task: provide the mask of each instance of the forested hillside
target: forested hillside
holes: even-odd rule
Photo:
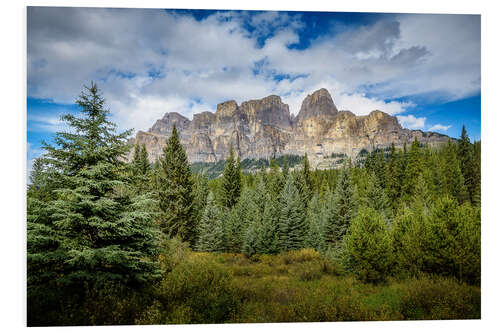
[[[190,166],[175,126],[158,162],[150,165],[145,147],[136,146],[132,162],[125,162],[123,157],[132,147],[126,144],[130,132],[117,133],[97,87],[93,84],[76,100],[82,115],[62,117],[72,131],[57,134],[53,144],[44,144],[45,153],[34,164],[27,200],[28,326],[60,325],[202,323],[242,322],[480,318],[481,248],[481,142],[471,143],[464,126],[461,137],[440,147],[432,148],[415,141],[401,149],[363,152],[363,159],[352,161],[346,157],[340,169],[312,170],[307,157],[263,161],[250,172],[242,172],[242,165],[252,163],[236,159],[232,148],[228,159],[219,165],[223,175],[217,178],[202,165]]]

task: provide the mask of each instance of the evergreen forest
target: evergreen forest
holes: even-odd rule
[[[312,170],[307,157],[283,156],[275,160],[241,161],[232,147],[226,161],[217,166],[222,175],[216,177],[207,173],[202,165],[190,165],[175,126],[159,160],[150,164],[145,146],[127,144],[132,131],[119,132],[111,121],[101,92],[93,82],[76,100],[81,114],[61,117],[70,130],[56,134],[52,143],[43,142],[44,154],[35,160],[27,193],[27,326],[288,322],[441,319],[480,319],[481,312],[481,142],[471,142],[464,125],[461,137],[437,147],[426,146],[416,140],[403,147],[363,151],[363,159],[347,158],[337,169]],[[255,166],[253,172],[243,172],[242,164]],[[133,158],[129,163],[124,156],[133,150]]]

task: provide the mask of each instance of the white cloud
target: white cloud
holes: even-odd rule
[[[56,132],[69,131],[70,129],[65,122],[61,121],[60,116],[49,115],[49,114],[44,115],[36,114],[31,114],[28,110],[28,121],[30,124],[30,129],[35,131],[52,132]]]
[[[446,132],[446,131],[453,126],[449,125],[446,125],[436,124],[434,125],[427,130],[432,131],[437,131]]]
[[[300,17],[281,12],[266,12],[251,16],[245,12],[218,12],[198,22],[192,17],[162,10],[29,7],[28,13],[28,96],[38,98],[48,98],[58,103],[73,103],[84,85],[95,79],[102,89],[115,121],[122,128],[146,129],[166,112],[175,111],[189,117],[195,112],[215,109],[216,104],[229,99],[239,102],[275,94],[282,96],[293,114],[297,114],[304,97],[321,87],[327,87],[339,109],[348,109],[359,115],[378,109],[398,115],[414,105],[410,102],[383,101],[416,94],[436,93],[449,100],[464,97],[480,90],[479,16],[449,15],[394,15],[373,24],[345,30],[336,35],[328,35],[312,40],[309,48],[303,50],[289,49],[288,45],[299,41],[298,30],[303,27]],[[274,29],[274,35],[260,47],[257,41]],[[242,27],[245,22],[257,26],[252,33]],[[276,74],[290,74],[279,82],[273,79]],[[254,76],[257,61],[263,63]],[[149,77],[148,72],[158,72],[158,77]]]
[[[413,129],[423,129],[425,126],[426,117],[416,117],[412,115],[408,115],[406,116],[397,116],[398,119],[402,126],[406,128]]]

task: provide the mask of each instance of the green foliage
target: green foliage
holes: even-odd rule
[[[281,251],[287,251],[302,248],[307,230],[305,218],[305,209],[303,200],[299,192],[294,183],[294,179],[290,176],[289,176],[279,199],[280,211],[280,215],[278,223],[278,249]]]
[[[242,184],[241,177],[241,173],[239,159],[238,157],[238,161],[234,161],[234,154],[233,147],[231,144],[229,157],[226,163],[224,171],[222,180],[221,195],[222,202],[224,206],[228,208],[232,208],[237,202],[239,198],[241,191]]]
[[[335,247],[339,247],[340,246],[353,218],[356,213],[356,209],[354,188],[351,181],[350,171],[345,166],[336,185],[333,201],[329,207],[327,214],[327,218],[325,232],[325,238],[328,243]]]
[[[406,166],[405,174],[402,189],[403,194],[407,196],[407,198],[412,197],[415,193],[415,189],[417,184],[418,176],[423,173],[422,153],[420,148],[420,144],[416,138],[413,143],[412,143],[408,157],[408,162]]]
[[[131,163],[124,163],[124,157],[130,148],[126,143],[128,132],[114,135],[114,125],[107,121],[104,103],[94,85],[78,99],[84,117],[64,116],[74,131],[56,134],[55,146],[45,144],[46,153],[35,161],[27,197],[28,295],[28,320],[31,325],[201,323],[230,322],[477,318],[480,314],[479,287],[481,280],[480,142],[471,143],[464,128],[460,139],[443,147],[423,146],[416,139],[408,149],[397,150],[395,146],[361,154],[354,167],[348,158],[341,169],[311,170],[307,156],[283,156],[269,160],[235,160],[233,148],[227,161],[189,166],[175,126],[160,160],[150,165],[145,146],[136,145]],[[289,171],[289,162],[292,167],[302,163],[301,167]],[[160,227],[164,236],[160,247]]]
[[[393,263],[391,243],[391,239],[385,222],[381,214],[372,208],[361,208],[359,213],[353,220],[345,239],[344,261],[347,269],[351,271],[361,280],[367,282],[379,282],[385,280]]]
[[[460,167],[459,162],[457,158],[456,145],[449,141],[443,152],[444,154],[442,165],[442,172],[443,180],[442,185],[444,193],[453,197],[461,203],[465,202],[467,195],[467,190],[464,183],[464,179]]]
[[[154,261],[159,249],[159,235],[154,225],[155,201],[147,195],[134,195],[126,172],[127,166],[122,160],[129,148],[125,141],[130,132],[115,134],[115,125],[107,120],[109,111],[104,109],[104,102],[96,85],[92,83],[76,102],[80,108],[81,117],[66,115],[61,118],[72,128],[71,132],[57,133],[54,139],[55,145],[43,144],[46,151],[44,158],[50,178],[58,180],[53,190],[54,196],[45,202],[36,197],[28,197],[27,222],[28,300],[34,313],[38,311],[32,301],[39,293],[56,295],[53,304],[56,310],[71,293],[76,298],[81,297],[85,285],[92,290],[108,283],[117,283],[134,287],[147,284],[159,278],[158,264]]]
[[[477,205],[479,203],[480,189],[480,157],[474,156],[474,147],[471,143],[466,131],[465,126],[463,126],[461,136],[458,142],[457,153],[457,157],[459,161],[460,167],[464,180],[464,184],[467,189],[468,199],[470,202]]]
[[[326,205],[320,198],[318,194],[315,194],[312,199],[310,203],[309,209],[307,211],[307,219],[308,231],[305,242],[305,246],[316,249],[318,251],[324,251],[326,247],[325,233],[327,212]],[[330,202],[332,201],[332,196],[330,192],[326,197],[325,201]]]
[[[132,179],[134,186],[135,191],[142,194],[150,191],[151,166],[149,162],[148,155],[145,145],[139,146],[137,143],[134,148],[134,153],[133,158],[131,164],[131,173]]]
[[[211,191],[208,196],[206,205],[200,221],[198,233],[198,239],[196,245],[196,249],[199,251],[212,252],[210,251],[216,252],[224,250],[224,227],[221,214],[216,204],[214,196]]]
[[[165,315],[154,316],[162,319],[160,323],[165,324],[198,323],[222,323],[228,321],[236,311],[238,303],[238,298],[231,288],[232,275],[227,269],[213,262],[209,257],[202,255],[197,255],[188,258],[173,269],[166,277],[161,284],[158,291],[158,302],[155,309]],[[159,324],[153,321],[148,324]]]
[[[401,299],[401,311],[405,319],[412,320],[421,319],[425,320],[466,319],[477,319],[481,317],[481,294],[479,288],[466,285],[462,283],[458,283],[452,279],[440,278],[433,280],[425,276],[418,279],[409,280],[405,287]]]
[[[194,202],[194,208],[197,224],[198,225],[204,211],[209,193],[208,178],[205,174],[195,174],[193,177],[194,182],[193,186]]]
[[[180,142],[175,124],[172,130],[172,134],[163,150],[163,155],[160,159],[159,189],[157,189],[159,204],[161,211],[160,222],[160,226],[164,234],[168,237],[172,237],[177,236],[193,245],[196,239],[196,213],[194,205],[193,184],[192,176],[185,151]]]
[[[368,185],[366,191],[366,196],[364,200],[364,204],[368,207],[370,207],[379,212],[386,218],[390,215],[390,205],[386,193],[380,183],[375,173],[372,173],[369,177]]]

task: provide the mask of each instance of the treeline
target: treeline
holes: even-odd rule
[[[217,162],[196,162],[191,164],[191,170],[195,173],[202,173],[210,179],[216,178],[222,175],[226,164],[226,160],[220,160]],[[240,163],[241,170],[244,172],[250,172],[264,168],[268,168],[270,165],[270,160],[262,158],[258,159],[253,159],[245,158]],[[297,155],[282,155],[273,160],[273,163],[278,165],[279,167],[283,167],[286,163],[289,167],[293,167],[302,163],[304,157]]]
[[[82,304],[89,301],[88,295],[97,295],[106,290],[116,290],[117,298],[139,290],[146,305],[153,297],[146,291],[172,268],[162,260],[169,250],[167,239],[178,238],[197,251],[241,252],[249,256],[261,253],[278,253],[303,248],[313,248],[339,263],[364,281],[380,282],[390,275],[413,276],[421,272],[450,276],[474,284],[480,283],[480,143],[471,144],[464,128],[460,139],[439,149],[423,148],[415,139],[410,148],[397,151],[393,146],[388,157],[381,150],[370,153],[363,165],[352,165],[348,160],[340,170],[311,170],[307,156],[302,161],[302,166],[291,171],[286,158],[280,161],[281,167],[271,159],[268,172],[263,168],[258,173],[243,173],[232,148],[221,178],[210,179],[204,174],[192,172],[175,126],[159,161],[150,165],[145,147],[136,146],[132,162],[126,163],[123,158],[131,147],[125,142],[131,131],[117,134],[115,125],[108,120],[108,114],[97,86],[93,83],[76,101],[82,116],[66,115],[62,118],[72,130],[56,134],[53,144],[42,143],[46,153],[34,162],[27,200],[27,247],[28,325],[58,324],[63,310],[68,324],[88,323],[89,316]]]
[[[211,186],[198,186],[205,194],[198,197],[208,199],[197,205],[201,208],[199,234],[195,248],[201,251],[242,252],[248,255],[259,253],[271,254],[302,248],[313,248],[343,263],[347,268],[366,281],[378,282],[392,274],[409,276],[421,272],[451,276],[475,284],[480,282],[480,143],[471,144],[464,128],[460,139],[456,142],[449,141],[444,147],[432,149],[415,140],[409,149],[396,150],[394,144],[387,155],[381,149],[369,153],[363,166],[346,163],[341,170],[311,170],[306,158],[302,168],[290,172],[286,166],[281,170],[271,161],[270,171],[256,174],[243,174],[230,171],[239,168],[231,153],[228,164],[234,166],[225,171],[222,178],[208,182]],[[197,184],[207,183],[203,176],[197,175]],[[228,196],[234,199],[229,205],[226,200]]]

